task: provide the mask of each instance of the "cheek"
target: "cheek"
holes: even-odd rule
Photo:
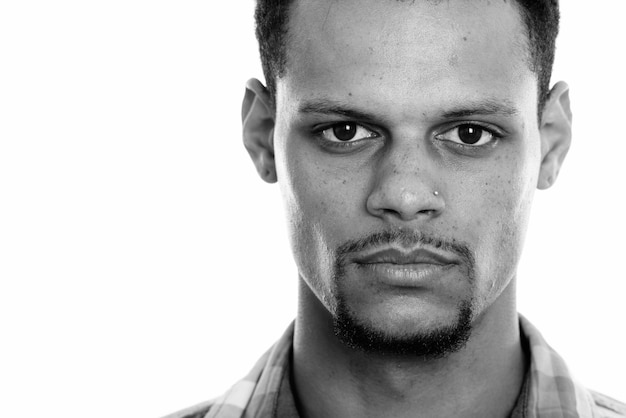
[[[351,229],[350,222],[356,218],[350,215],[354,210],[354,195],[350,192],[356,189],[345,176],[348,171],[334,169],[329,165],[320,163],[320,158],[298,140],[294,138],[291,143],[277,144],[275,157],[277,166],[278,181],[281,188],[292,250],[300,275],[326,307],[332,311],[335,304],[332,295],[333,284],[332,280],[334,264],[334,249],[338,247],[349,234],[345,233]]]
[[[310,229],[314,228],[323,234],[328,245],[337,246],[350,236],[351,224],[357,222],[356,218],[363,215],[369,174],[363,166],[338,156],[327,156],[303,138],[292,137],[278,148],[276,156],[278,171],[278,178],[289,218],[297,219],[298,223]]]
[[[470,224],[474,226],[473,237],[477,243],[476,248],[477,268],[476,277],[479,303],[487,304],[493,301],[511,281],[514,277],[521,254],[537,180],[539,156],[535,149],[527,149],[500,159],[493,171],[493,175],[482,178],[482,186],[473,198],[475,203],[474,208],[477,214]],[[528,158],[518,158],[519,154]]]
[[[317,228],[326,229],[325,225],[330,222],[341,222],[338,218],[348,208],[348,199],[342,188],[342,182],[338,180],[337,176],[323,165],[318,162],[314,155],[307,151],[296,147],[287,147],[284,157],[283,172],[279,172],[279,182],[289,216]]]

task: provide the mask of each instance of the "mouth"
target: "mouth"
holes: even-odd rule
[[[420,247],[409,251],[396,248],[387,248],[356,256],[353,261],[360,269],[376,280],[392,286],[407,287],[422,287],[428,284],[441,280],[450,270],[459,265],[458,259],[445,253]]]
[[[456,258],[444,253],[424,248],[418,248],[408,251],[392,247],[374,251],[357,256],[354,261],[358,264],[384,264],[407,265],[412,265],[427,264],[444,266],[458,263]]]

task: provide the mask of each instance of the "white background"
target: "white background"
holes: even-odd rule
[[[220,394],[247,371],[295,315],[296,272],[287,242],[278,187],[259,180],[240,141],[240,103],[247,77],[262,77],[253,30],[253,2],[112,0],[104,1],[14,1],[0,2],[0,416],[105,417],[157,417]],[[576,376],[588,386],[626,401],[626,320],[624,235],[626,231],[624,192],[626,146],[624,56],[626,2],[618,1],[562,1],[562,23],[554,79],[569,81],[574,113],[574,143],[555,188],[538,193],[519,277],[519,307],[569,363]]]

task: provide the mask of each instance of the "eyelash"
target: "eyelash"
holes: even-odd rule
[[[476,151],[491,144],[495,144],[501,139],[505,137],[505,133],[501,132],[490,125],[487,125],[482,122],[472,121],[463,121],[436,133],[433,137],[439,141],[448,143],[448,145],[462,149]],[[494,139],[485,144],[476,146],[477,145],[464,144],[448,140],[436,138],[440,135],[463,126],[473,126],[477,127],[493,136]]]
[[[337,142],[328,140],[324,138],[323,132],[329,129],[332,129],[344,124],[354,124],[367,130],[376,133],[378,137],[366,138],[367,139],[374,139],[386,136],[379,133],[380,129],[373,129],[365,124],[348,120],[344,121],[340,121],[315,127],[312,131],[312,133],[315,138],[322,146],[330,148],[340,148],[342,149],[351,148],[360,144],[364,139],[353,141]]]
[[[434,134],[433,138],[441,142],[445,142],[450,146],[465,150],[476,151],[490,144],[497,143],[500,139],[504,138],[506,134],[501,132],[490,125],[488,126],[482,122],[472,121],[462,121],[451,126]],[[493,136],[493,140],[483,145],[478,146],[474,145],[465,144],[443,139],[438,139],[437,136],[458,128],[469,125],[477,127]],[[373,132],[377,133],[379,138],[386,136],[378,133],[379,129],[372,129],[364,124],[347,120],[349,121],[341,121],[320,126],[312,130],[313,137],[325,147],[332,148],[340,148],[342,149],[351,148],[358,145],[363,140],[340,142],[330,141],[323,138],[323,132],[343,124],[354,124]]]

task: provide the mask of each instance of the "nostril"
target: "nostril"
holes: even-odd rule
[[[431,218],[439,215],[445,207],[445,201],[442,196],[441,192],[434,193],[432,188],[425,185],[408,188],[404,182],[401,186],[395,188],[388,184],[383,184],[373,190],[367,200],[367,210],[374,216],[384,218],[394,218],[405,221],[420,218]]]

